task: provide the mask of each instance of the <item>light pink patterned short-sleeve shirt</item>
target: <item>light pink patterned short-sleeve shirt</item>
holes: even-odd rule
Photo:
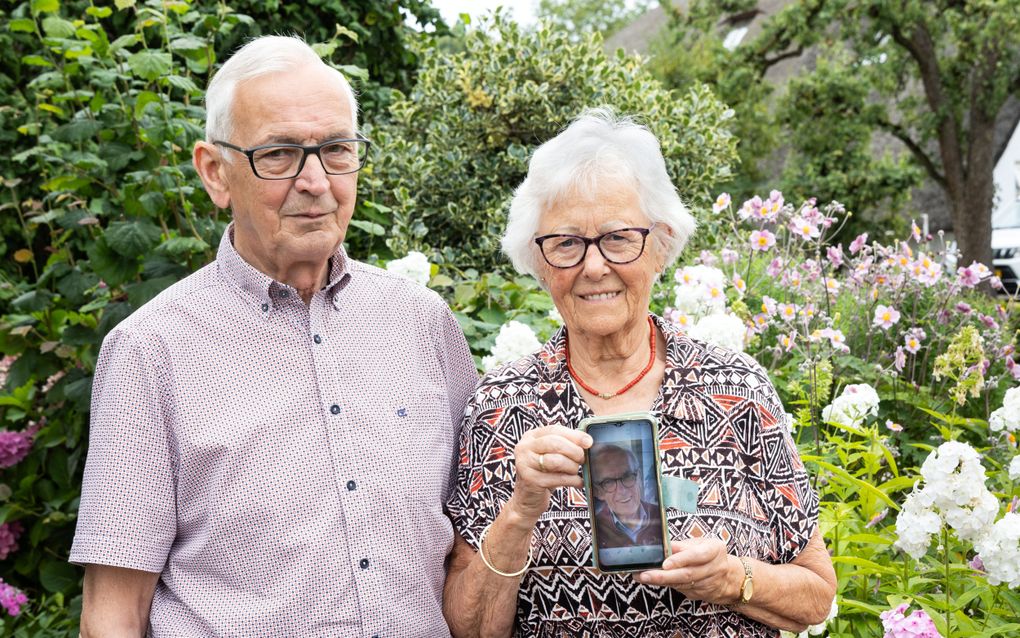
[[[161,573],[150,614],[151,636],[449,636],[441,610],[445,559],[452,545],[452,527],[442,510],[451,490],[460,420],[477,378],[468,347],[454,317],[439,296],[427,288],[348,258],[341,247],[331,261],[329,282],[306,306],[294,289],[274,281],[245,262],[233,248],[228,229],[214,262],[166,290],[115,328],[104,340],[94,380],[89,450],[71,562],[103,564]]]

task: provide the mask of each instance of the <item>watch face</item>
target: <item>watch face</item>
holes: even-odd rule
[[[753,580],[749,577],[745,579],[742,594],[742,602],[746,603],[750,601],[753,595]]]

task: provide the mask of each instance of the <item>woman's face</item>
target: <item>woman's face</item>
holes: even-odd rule
[[[646,321],[652,286],[663,261],[656,241],[650,234],[646,239],[644,250],[639,258],[627,264],[615,264],[606,260],[595,245],[589,246],[583,261],[572,268],[553,268],[538,254],[539,271],[569,331],[595,337],[602,337],[643,326]],[[555,203],[542,215],[537,236],[552,234],[574,234],[591,238],[607,232],[630,227],[649,228],[652,222],[641,212],[636,191],[629,185],[608,183],[591,196],[568,196]],[[655,232],[669,229],[656,227]]]

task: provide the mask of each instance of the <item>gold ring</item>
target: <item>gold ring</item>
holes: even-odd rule
[[[544,461],[544,454],[540,454],[538,458],[538,462],[540,471],[544,473],[546,469]]]

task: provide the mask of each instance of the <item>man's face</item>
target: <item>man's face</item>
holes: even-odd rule
[[[635,521],[639,516],[643,488],[642,481],[627,454],[623,452],[610,451],[603,454],[593,468],[593,474],[596,496],[605,501],[612,512],[619,518],[625,521]],[[610,481],[605,488],[601,487],[606,481]]]
[[[299,264],[324,264],[344,239],[355,206],[357,174],[327,175],[317,157],[309,156],[300,174],[292,179],[270,181],[257,178],[243,154],[224,149],[222,153],[233,154],[223,168],[235,224],[234,243],[239,253],[254,266],[273,276],[279,276]],[[276,143],[314,145],[330,139],[353,138],[355,133],[349,98],[333,71],[316,64],[290,72],[270,74],[244,82],[237,87],[233,109],[234,130],[228,142],[244,148]]]

